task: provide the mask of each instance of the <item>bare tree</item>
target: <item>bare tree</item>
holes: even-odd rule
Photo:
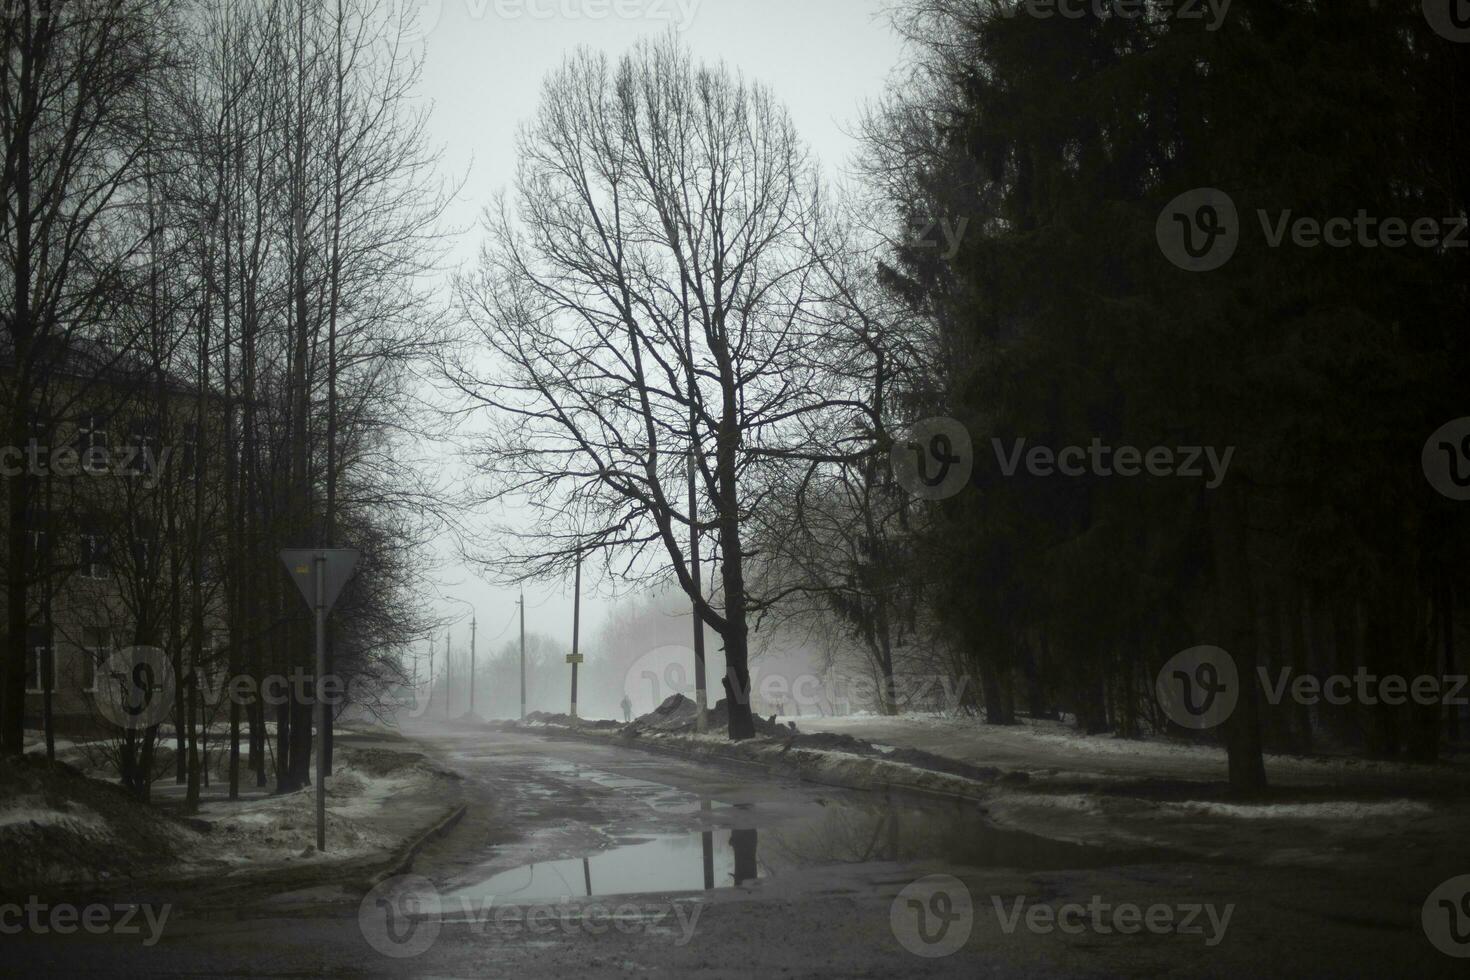
[[[869,415],[869,405],[836,387],[815,352],[829,349],[826,334],[849,325],[808,315],[817,268],[810,246],[821,218],[820,182],[790,119],[768,91],[718,67],[702,67],[671,36],[641,44],[614,66],[598,55],[581,51],[547,80],[539,115],[521,132],[514,199],[486,213],[488,240],[478,273],[461,281],[460,296],[477,340],[450,368],[450,379],[478,406],[490,409],[489,435],[474,451],[490,499],[517,499],[534,510],[533,531],[507,535],[505,553],[480,555],[511,578],[555,574],[589,551],[602,550],[621,574],[673,577],[724,644],[730,737],[752,736],[748,664],[750,619],[783,596],[753,593],[747,580],[748,524],[784,485],[778,473],[816,461],[850,458],[852,450],[832,443],[836,416]],[[687,548],[691,529],[710,540],[719,586],[699,584]],[[687,461],[692,457],[705,510],[693,520],[687,506]],[[488,374],[474,358],[487,349],[497,364]]]
[[[73,337],[98,330],[126,264],[144,250],[150,228],[140,238],[112,218],[137,204],[146,161],[138,134],[147,111],[146,97],[170,71],[176,4],[171,0],[119,0],[109,3],[19,1],[0,22],[0,137],[5,161],[0,176],[0,238],[4,252],[4,273],[0,291],[0,315],[10,368],[4,376],[7,443],[25,445],[27,416],[48,366]],[[30,587],[25,518],[31,506],[31,479],[22,474],[7,477],[6,644],[0,688],[0,752],[15,754],[22,752],[26,639]],[[126,338],[112,337],[115,349],[126,348]]]

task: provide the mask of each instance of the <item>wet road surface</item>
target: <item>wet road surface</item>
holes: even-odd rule
[[[421,733],[428,752],[463,775],[469,810],[455,830],[420,853],[410,876],[385,882],[366,896],[344,881],[293,893],[200,903],[186,894],[147,897],[174,906],[160,941],[145,948],[139,936],[0,936],[6,975],[521,977],[682,976],[781,977],[1239,975],[1452,975],[1461,964],[1430,947],[1420,925],[1420,906],[1439,872],[1414,861],[1353,874],[1190,861],[1161,851],[1120,852],[994,826],[977,805],[891,799],[786,780],[753,769],[716,768],[617,747],[515,733]]]

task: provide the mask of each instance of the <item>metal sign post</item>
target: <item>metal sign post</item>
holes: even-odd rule
[[[325,736],[328,720],[328,706],[321,692],[326,673],[325,656],[325,633],[326,617],[353,572],[359,553],[352,549],[288,549],[279,553],[286,568],[315,614],[315,678],[314,693],[317,703],[316,802],[316,844],[318,852],[325,852],[325,777],[326,745]]]

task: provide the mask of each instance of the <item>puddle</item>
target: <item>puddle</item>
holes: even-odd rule
[[[1158,850],[1105,848],[1056,840],[995,826],[976,807],[900,803],[851,794],[800,800],[793,806],[770,809],[745,802],[722,802],[656,782],[549,759],[542,768],[561,777],[584,780],[620,795],[638,799],[661,814],[704,815],[692,826],[706,829],[648,836],[592,854],[531,864],[479,877],[472,871],[460,877],[461,885],[447,894],[478,900],[495,899],[512,903],[654,893],[691,892],[737,887],[764,878],[796,874],[826,866],[887,862],[939,861],[949,866],[1044,871],[1077,870],[1172,861],[1177,856]]]
[[[617,847],[585,858],[557,860],[511,869],[447,894],[480,900],[492,898],[510,903],[555,901],[585,897],[706,890],[733,887],[766,875],[757,860],[758,834],[754,829],[735,829],[656,837],[640,843]]]
[[[549,861],[503,871],[448,893],[478,900],[493,898],[511,903],[653,893],[688,892],[735,887],[768,877],[796,874],[826,866],[880,862],[943,861],[951,866],[1046,871],[1089,869],[1174,860],[1172,855],[1158,850],[1124,851],[1054,840],[1022,832],[997,828],[973,811],[827,802],[820,813],[772,827],[716,829],[684,834],[658,836],[584,857]]]

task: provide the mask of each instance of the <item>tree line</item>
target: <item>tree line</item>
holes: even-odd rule
[[[431,288],[447,195],[425,136],[426,115],[412,98],[420,67],[402,28],[370,0],[106,0],[16,1],[0,21],[4,252],[4,418],[10,446],[76,444],[173,450],[152,481],[95,481],[84,489],[56,474],[7,473],[6,622],[0,750],[22,752],[30,636],[53,619],[53,600],[67,603],[66,616],[108,626],[107,645],[161,647],[176,681],[170,713],[175,774],[196,802],[211,724],[224,724],[230,796],[244,778],[285,791],[307,784],[313,738],[310,691],[294,686],[287,702],[269,709],[261,698],[210,704],[200,694],[220,675],[262,678],[312,669],[312,623],[276,555],[284,547],[355,547],[363,557],[330,625],[328,671],[346,680],[349,705],[371,712],[405,678],[399,652],[430,627],[421,543],[438,525],[443,493],[409,448],[434,423],[417,396],[421,368],[442,336],[443,315]],[[161,723],[117,735],[123,782],[146,798],[164,735]],[[47,750],[52,750],[51,670],[45,668]]]
[[[903,671],[976,679],[963,707],[997,724],[1067,712],[1087,732],[1182,731],[1160,708],[1155,678],[1175,653],[1209,643],[1229,651],[1241,678],[1239,706],[1223,728],[1235,788],[1263,788],[1265,748],[1308,751],[1325,739],[1363,752],[1431,759],[1458,730],[1458,712],[1436,705],[1318,707],[1263,699],[1257,672],[1453,675],[1455,623],[1464,616],[1465,512],[1424,478],[1425,440],[1453,418],[1466,378],[1467,253],[1450,235],[1423,244],[1316,246],[1299,219],[1342,233],[1361,216],[1464,228],[1466,46],[1450,41],[1411,0],[1347,7],[1289,0],[1236,0],[1222,25],[1171,16],[1172,4],[1143,4],[1143,15],[1040,19],[993,0],[905,0],[893,13],[907,53],[886,96],[863,115],[858,181],[832,181],[811,158],[774,94],[723,66],[700,65],[675,38],[647,41],[618,60],[580,51],[547,79],[540,108],[519,134],[516,181],[487,211],[481,263],[457,283],[469,353],[448,361],[448,375],[487,422],[472,450],[483,500],[514,500],[528,514],[478,557],[510,577],[556,576],[591,554],[607,576],[678,586],[725,649],[731,737],[750,736],[748,655],[757,629],[837,630],[887,691]],[[959,461],[953,440],[914,439],[911,424],[947,418],[971,445],[969,481],[941,499],[902,479],[904,456],[924,467]],[[1208,245],[1228,232],[1233,253],[1212,271],[1171,243],[1171,207],[1198,192],[1200,204],[1179,214]],[[1056,456],[1087,463],[1093,446],[1134,447],[1136,479],[1096,464],[1059,476]],[[1020,465],[1026,446],[1048,448],[1051,466]],[[1212,458],[1216,472],[1178,465]]]

